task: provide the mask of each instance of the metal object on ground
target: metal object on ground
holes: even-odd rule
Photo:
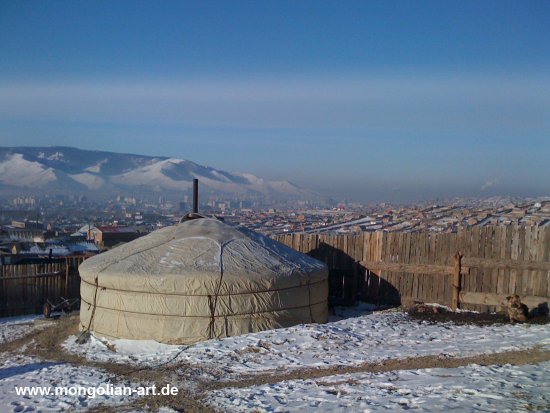
[[[70,312],[77,307],[80,300],[79,298],[68,298],[60,297],[60,299],[58,302],[54,303],[47,298],[46,302],[43,307],[43,314],[45,318],[50,318],[53,312],[61,310],[65,313]]]

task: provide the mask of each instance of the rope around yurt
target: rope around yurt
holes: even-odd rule
[[[208,330],[208,339],[213,339],[215,331],[215,324],[216,310],[218,299],[222,284],[223,280],[224,273],[223,264],[223,251],[224,245],[220,243],[220,275],[214,294],[214,298],[212,301],[212,295],[208,295],[210,314],[210,320]]]

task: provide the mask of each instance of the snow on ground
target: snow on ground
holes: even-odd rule
[[[245,388],[228,388],[211,392],[205,400],[213,407],[228,412],[275,412],[298,411],[303,413],[312,412],[362,412],[414,410],[420,412],[449,411],[484,411],[489,412],[550,411],[550,361],[535,365],[513,366],[509,365],[491,366],[470,365],[465,367],[445,369],[441,368],[397,371],[381,373],[362,373],[337,375],[311,380],[295,380]]]
[[[38,411],[42,412],[81,411],[103,404],[111,406],[130,402],[137,395],[126,395],[114,396],[96,395],[90,398],[91,392],[87,395],[83,392],[79,395],[55,395],[55,387],[91,388],[95,389],[99,386],[109,389],[110,375],[101,370],[89,367],[75,366],[65,363],[48,362],[35,358],[24,356],[15,356],[0,362],[0,412],[25,412]],[[22,389],[26,386],[32,387],[36,393],[43,390],[44,394],[27,395],[18,395],[16,388]],[[114,383],[111,385],[136,387],[137,384],[125,383]]]
[[[39,327],[33,322],[40,316],[34,315],[29,316],[20,316],[0,319],[0,344],[10,342],[15,340],[29,333],[34,329]],[[44,327],[47,324],[43,324]]]
[[[38,358],[6,353],[0,353],[0,412],[29,412],[33,411],[50,412],[56,412],[64,410],[75,411],[86,410],[91,407],[106,403],[114,405],[128,402],[138,396],[102,396],[88,397],[82,392],[80,396],[68,395],[61,396],[53,394],[55,387],[95,387],[100,386],[107,388],[111,376],[101,370],[88,367],[75,366],[70,364],[45,361]],[[44,320],[39,315],[6,318],[0,319],[0,344],[13,341],[27,334],[36,329],[45,328],[55,322]],[[22,388],[26,386],[43,389],[52,394],[17,395],[16,386]],[[133,384],[133,389],[138,385]]]
[[[63,343],[63,347],[69,351],[85,357],[90,360],[126,364],[124,363],[137,364],[144,366],[150,366],[170,361],[179,355],[186,347],[182,346],[170,345],[159,343],[153,340],[127,340],[123,339],[115,340],[109,340],[91,335],[89,341],[84,344],[76,344],[77,336],[70,337]]]
[[[446,323],[433,324],[411,318],[408,314],[390,311],[370,312],[373,308],[364,304],[355,308],[339,309],[328,324],[310,324],[216,340],[211,340],[188,346],[165,345],[152,341],[110,340],[94,337],[85,345],[77,345],[74,337],[67,338],[64,347],[91,360],[153,366],[173,361],[189,363],[197,368],[188,369],[190,375],[181,375],[177,386],[182,388],[199,379],[234,380],[245,374],[259,374],[271,371],[286,372],[294,368],[348,366],[394,359],[433,355],[448,357],[468,356],[538,347],[550,349],[550,329],[548,325],[502,324],[483,326]],[[220,409],[228,411],[354,411],[407,410],[430,411],[453,410],[514,411],[521,410],[550,411],[550,361],[536,365],[516,366],[471,366],[449,369],[427,369],[378,373],[343,374],[308,380],[296,380],[243,388],[227,388],[210,392],[205,401]],[[38,386],[51,389],[62,386],[92,387],[107,386],[112,376],[100,369],[46,361],[36,358],[5,353],[0,355],[0,412],[83,410],[105,403],[110,406],[129,403],[136,396],[106,396],[86,397],[43,395],[16,395],[15,386]],[[13,340],[37,328],[32,316],[0,320],[0,343]]]
[[[431,324],[413,319],[405,313],[391,312],[378,312],[339,320],[325,324],[310,324],[197,343],[190,346],[174,346],[155,344],[145,341],[111,340],[110,344],[114,345],[116,353],[109,349],[104,339],[94,339],[82,346],[76,345],[73,338],[68,339],[64,344],[67,349],[93,360],[123,363],[152,365],[171,361],[175,358],[180,362],[186,362],[219,372],[224,379],[235,379],[240,375],[308,367],[348,366],[363,363],[375,363],[383,360],[434,355],[445,357],[461,357],[525,349],[540,346],[550,349],[550,328],[546,325],[504,324],[487,326],[459,325],[448,323]]]

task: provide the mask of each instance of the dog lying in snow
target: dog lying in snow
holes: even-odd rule
[[[528,307],[524,304],[520,302],[520,297],[516,294],[506,297],[507,303],[507,307],[508,315],[510,319],[510,322],[523,322],[527,321]]]

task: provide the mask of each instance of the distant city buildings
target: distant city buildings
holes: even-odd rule
[[[232,224],[245,226],[270,236],[288,233],[357,234],[367,231],[419,231],[452,232],[464,227],[494,225],[550,226],[550,198],[531,200],[496,198],[485,200],[459,199],[433,204],[422,203],[405,206],[392,205],[385,203],[364,205],[355,203],[333,201],[331,207],[320,203],[299,201],[265,205],[260,200],[219,197],[209,195],[199,206],[200,212],[217,216]],[[102,201],[90,199],[83,195],[75,196],[16,197],[0,201],[0,254],[5,260],[9,256],[25,257],[60,257],[72,254],[93,254],[144,235],[157,229],[177,223],[182,215],[190,210],[191,204],[186,194],[178,201],[171,201],[161,196],[153,200],[141,199],[137,196],[121,194],[110,200]]]

